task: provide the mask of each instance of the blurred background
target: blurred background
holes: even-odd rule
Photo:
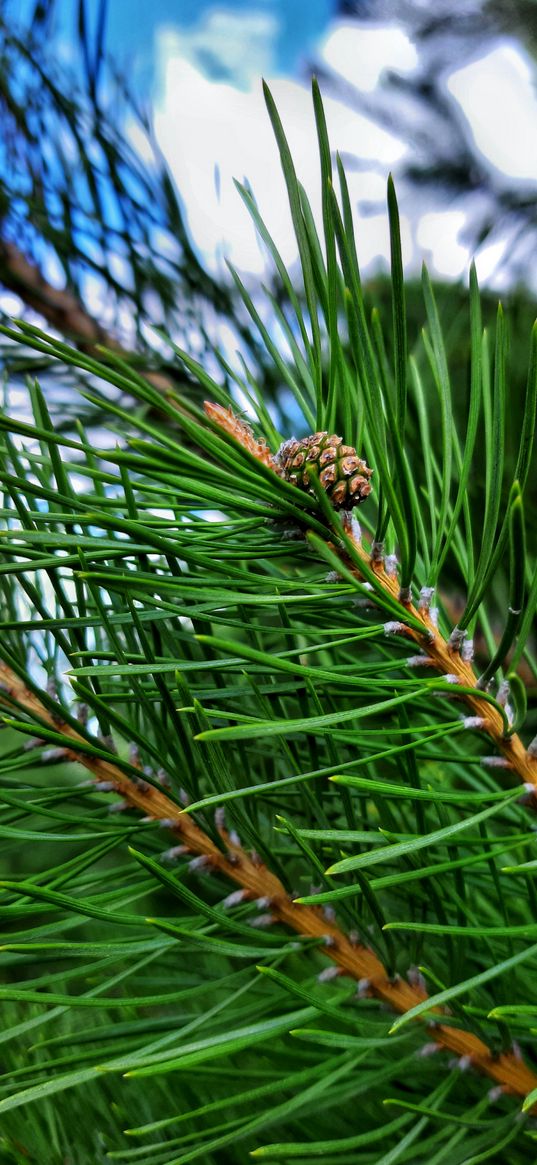
[[[448,286],[454,350],[457,343],[457,314],[472,255],[484,290],[511,301],[513,326],[524,328],[533,315],[537,276],[537,12],[535,0],[231,0],[220,3],[184,0],[4,0],[0,5],[0,307],[7,315],[25,315],[90,350],[97,341],[114,342],[152,368],[170,370],[169,350],[153,327],[206,357],[219,343],[232,360],[237,346],[255,362],[260,358],[233,291],[227,263],[231,261],[254,296],[262,282],[278,288],[234,184],[234,178],[249,185],[286,264],[293,270],[297,257],[278,158],[261,91],[261,76],[268,80],[286,128],[297,169],[320,220],[318,165],[309,83],[315,73],[322,87],[333,149],[340,152],[348,174],[363,272],[382,305],[389,247],[385,198],[388,173],[394,176],[399,199],[407,275],[417,277],[424,258],[435,281]],[[40,366],[33,355],[25,365],[5,344],[1,356],[21,375]],[[411,328],[421,324],[409,289]],[[270,369],[263,370],[270,393]]]

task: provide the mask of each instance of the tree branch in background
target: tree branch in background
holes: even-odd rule
[[[13,243],[0,239],[0,284],[18,295],[26,306],[40,314],[48,325],[75,344],[78,349],[88,355],[103,359],[102,347],[106,347],[126,360],[132,360],[132,353],[127,352],[89,313],[77,297],[66,289],[57,289],[49,283],[35,265],[31,263]],[[143,375],[157,388],[166,391],[172,387],[172,380],[160,373],[144,368]]]
[[[16,293],[25,304],[40,314],[55,330],[68,337],[83,351],[95,355],[95,345],[100,344],[113,348],[117,347],[116,343],[86,310],[77,298],[65,289],[54,288],[44,277],[35,265],[29,261],[14,244],[5,240],[0,240],[0,283],[6,288]]]

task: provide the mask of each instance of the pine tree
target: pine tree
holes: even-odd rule
[[[424,329],[418,345],[409,351],[396,193],[387,186],[392,253],[392,319],[365,308],[344,171],[338,159],[336,192],[320,94],[313,88],[323,191],[323,239],[319,239],[271,94],[266,92],[299,248],[303,287],[297,292],[271,238],[263,235],[286,294],[272,305],[287,348],[277,345],[238,277],[239,290],[280,382],[271,407],[246,360],[237,373],[219,352],[222,377],[173,344],[186,389],[163,392],[116,349],[102,360],[22,322],[2,331],[55,366],[80,371],[84,399],[109,417],[101,439],[79,422],[73,436],[54,424],[41,387],[29,382],[33,422],[2,413],[1,705],[2,835],[11,873],[2,881],[4,1006],[1,1143],[6,1163],[141,1161],[153,1165],[269,1160],[377,1163],[527,1162],[537,1133],[535,849],[535,610],[537,603],[532,454],[537,395],[535,331],[520,425],[511,428],[506,324],[500,307],[493,338],[482,326],[479,290],[472,271],[468,307],[468,397],[452,384],[440,316],[428,275],[423,278]],[[317,434],[337,434],[374,473],[359,510],[334,505],[315,458],[304,487],[287,468],[288,400],[300,450]],[[245,205],[260,226],[253,196],[242,187]]]

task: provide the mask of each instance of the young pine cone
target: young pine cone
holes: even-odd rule
[[[308,466],[317,466],[319,482],[326,492],[334,508],[350,510],[365,499],[371,491],[369,480],[373,472],[357,454],[355,448],[342,444],[342,438],[325,432],[319,432],[302,439],[291,438],[282,445],[276,456],[276,461],[284,478],[292,484],[315,496],[315,491],[308,479]]]

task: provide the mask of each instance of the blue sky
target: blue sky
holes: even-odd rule
[[[265,260],[233,184],[234,178],[251,183],[261,213],[287,264],[292,265],[297,253],[276,152],[261,93],[260,77],[268,80],[285,126],[297,168],[311,200],[318,222],[321,218],[317,153],[308,77],[299,64],[307,55],[322,72],[338,75],[348,84],[346,101],[325,85],[324,101],[332,147],[351,160],[348,177],[355,213],[363,271],[367,274],[386,262],[389,246],[385,198],[387,176],[413,161],[415,146],[412,132],[401,138],[389,120],[381,127],[373,112],[382,105],[384,80],[389,70],[406,83],[420,66],[419,52],[402,24],[331,18],[326,7],[310,20],[307,47],[296,25],[293,51],[286,49],[293,66],[283,70],[281,47],[286,38],[289,4],[255,3],[202,5],[194,21],[183,25],[161,23],[154,34],[157,64],[154,114],[157,136],[182,196],[191,233],[206,265],[222,278],[226,276],[225,259],[252,276],[263,275]],[[441,85],[497,185],[512,185],[515,179],[535,186],[537,175],[537,106],[534,63],[514,41],[491,37],[474,45],[470,54],[444,58]],[[399,184],[404,259],[417,271],[424,257],[437,277],[466,278],[471,256],[465,232],[468,217],[476,214],[478,194],[473,190],[453,203],[447,193],[431,187],[405,195],[404,185]],[[480,279],[500,289],[509,281],[507,266],[514,253],[508,226],[502,236],[480,246],[476,259]]]
[[[212,0],[116,0],[110,0],[108,10],[108,46],[118,58],[130,62],[134,70],[135,83],[148,92],[158,80],[154,46],[157,29],[168,26],[189,32],[203,21],[206,14],[218,9],[241,15],[250,13],[253,9],[273,17],[278,28],[275,44],[275,65],[278,73],[294,73],[301,61],[314,46],[335,13],[335,0],[254,0],[227,0],[222,4],[217,4]],[[207,73],[217,79],[223,79],[217,52],[206,56]],[[62,0],[65,27],[74,24],[74,6],[71,0]],[[89,11],[95,17],[98,7],[96,0],[90,0]]]
[[[348,171],[365,273],[376,268],[389,251],[385,205],[386,177],[412,159],[413,141],[399,139],[395,130],[380,126],[367,109],[383,98],[383,78],[389,69],[404,82],[410,80],[419,58],[403,22],[374,24],[375,5],[367,0],[355,5],[353,19],[337,17],[334,0],[108,0],[107,47],[136,90],[153,108],[157,137],[179,189],[192,239],[207,267],[226,278],[226,258],[252,277],[262,275],[265,263],[232,179],[250,181],[270,230],[274,233],[286,262],[292,264],[296,254],[276,152],[261,94],[260,77],[268,79],[282,115],[301,177],[319,215],[318,170],[307,66],[312,64],[345,80],[350,102],[324,93],[332,146],[358,163]],[[535,64],[515,41],[504,38],[478,44],[474,58],[453,61],[442,80],[468,137],[499,183],[521,182],[535,191],[537,172],[537,105]],[[470,257],[464,229],[474,206],[470,197],[450,206],[437,190],[405,200],[403,184],[399,184],[404,256],[415,269],[424,256],[437,276],[465,278]],[[482,245],[476,258],[480,279],[501,289],[509,261],[510,240],[507,234],[492,246]],[[75,34],[78,2],[59,0],[63,43],[67,52]],[[99,0],[86,0],[91,23],[98,16]]]

